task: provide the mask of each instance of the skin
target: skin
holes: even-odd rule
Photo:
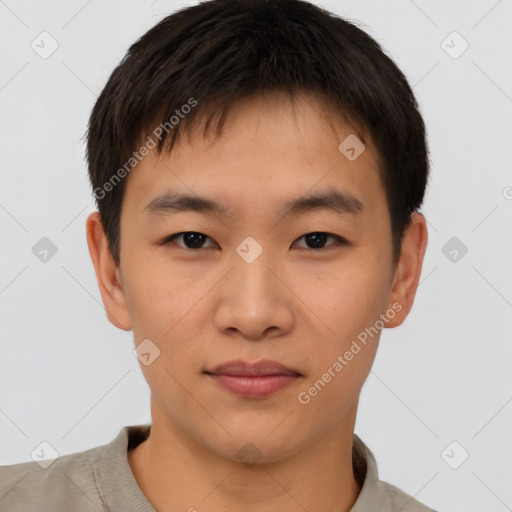
[[[381,331],[306,405],[296,398],[318,380],[359,335],[396,304],[402,307],[384,326],[388,329],[402,324],[412,307],[427,244],[427,229],[424,215],[413,213],[398,265],[392,262],[390,216],[377,169],[376,153],[369,140],[357,160],[349,161],[337,147],[353,130],[339,119],[332,131],[325,114],[313,98],[300,98],[293,109],[287,98],[275,93],[242,101],[230,112],[221,137],[215,141],[196,130],[169,153],[158,156],[152,150],[129,176],[122,207],[120,267],[114,265],[97,211],[87,218],[87,240],[108,320],[120,329],[133,330],[135,345],[148,338],[160,349],[160,356],[141,368],[151,390],[152,431],[149,439],[127,454],[138,485],[157,510],[252,511],[350,510],[361,491],[352,469],[352,440],[360,392],[375,358]],[[239,397],[213,381],[202,372],[234,358],[254,362],[268,358],[298,370],[303,376],[287,387],[265,398]],[[285,201],[330,187],[351,192],[363,203],[363,212],[355,215],[322,210],[284,217],[279,211]],[[144,209],[156,196],[171,189],[217,200],[230,209],[232,216],[188,211],[151,216]],[[208,235],[201,249],[188,248],[182,236],[162,246],[158,243],[166,237],[186,230]],[[248,235],[255,239],[264,252],[250,265],[235,250]],[[335,239],[327,238],[319,250],[303,236],[316,231],[344,237],[348,243],[337,245]],[[236,454],[249,441],[262,457],[254,466],[244,464]]]

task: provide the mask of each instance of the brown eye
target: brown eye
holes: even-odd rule
[[[326,247],[341,245],[347,242],[344,239],[338,236],[323,232],[313,232],[304,235],[297,240],[304,239],[309,249],[322,249]],[[326,246],[326,241],[329,239],[333,239],[334,243],[329,244]]]
[[[212,240],[207,236],[198,232],[181,232],[166,238],[165,243],[175,243],[175,239],[182,239],[182,244],[177,243],[175,244],[188,249],[200,249],[205,248],[203,243],[207,240]]]

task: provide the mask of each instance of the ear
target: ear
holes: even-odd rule
[[[386,323],[386,327],[392,328],[401,325],[409,313],[412,307],[421,274],[423,262],[428,240],[428,232],[425,217],[420,213],[413,213],[411,216],[411,222],[404,236],[400,258],[396,267],[388,307],[396,311],[396,315]]]
[[[116,266],[109,249],[107,240],[100,217],[99,212],[93,212],[88,217],[86,223],[86,232],[89,251],[94,267],[99,288],[108,319],[111,323],[120,329],[128,331],[132,329],[131,322],[126,305],[126,300],[120,277],[120,271]]]

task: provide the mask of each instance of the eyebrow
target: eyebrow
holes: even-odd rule
[[[339,214],[355,214],[362,213],[364,209],[362,202],[357,198],[348,192],[342,192],[332,188],[319,193],[306,195],[286,202],[283,206],[281,212],[283,216],[302,214],[314,210],[329,210]],[[193,211],[203,213],[219,214],[225,217],[229,217],[233,215],[230,210],[220,203],[207,198],[175,192],[169,192],[155,198],[145,207],[145,211],[151,216],[160,216],[178,212]]]

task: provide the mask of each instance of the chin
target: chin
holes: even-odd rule
[[[215,439],[203,439],[203,446],[209,451],[215,453],[218,457],[235,462],[242,462],[246,467],[251,467],[257,464],[274,463],[285,459],[295,453],[300,451],[304,441],[296,438],[289,431],[284,429],[279,432],[272,432],[273,429],[265,430],[257,426],[259,425],[252,424],[251,428],[241,428],[239,432],[235,429],[228,429],[232,436],[224,435]]]

